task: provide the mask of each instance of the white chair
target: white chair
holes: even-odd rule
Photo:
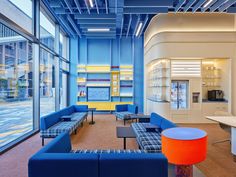
[[[228,112],[221,111],[217,111],[213,114],[216,116],[232,116],[232,114]],[[219,123],[219,126],[224,130],[230,134],[231,134],[231,127],[222,123]],[[220,140],[213,143],[212,142],[213,146],[215,144],[226,142],[229,141],[231,144],[231,139],[223,139],[225,140]]]

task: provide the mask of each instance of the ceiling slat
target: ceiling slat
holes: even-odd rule
[[[72,15],[73,13],[73,9],[69,1],[68,0],[64,0],[65,3],[69,10]]]
[[[90,14],[90,9],[86,0],[84,0],[84,2],[86,6],[88,14]]]
[[[199,0],[197,4],[196,2],[196,5],[192,8],[192,12],[196,12],[207,0]]]
[[[225,1],[226,0],[218,0],[215,4],[210,7],[210,12],[213,12],[217,10]]]
[[[221,12],[225,11],[225,10],[234,4],[235,4],[236,0],[230,0],[232,1],[228,1],[219,8],[218,10]]]
[[[107,0],[105,0],[106,12],[106,14],[110,13],[108,11],[108,4]]]
[[[97,14],[101,13],[99,11],[99,9],[97,1],[98,0],[94,0],[97,12]]]
[[[132,21],[132,15],[130,14],[129,18],[128,29],[127,27],[126,39],[128,37],[131,25]]]
[[[180,0],[176,7],[175,8],[175,12],[178,12],[183,5],[185,4],[186,0]]]
[[[76,19],[116,19],[116,14],[75,14],[74,17]]]
[[[80,5],[78,1],[78,0],[74,0],[75,3],[78,10],[81,15],[81,12],[82,14]]]
[[[81,34],[77,26],[74,22],[70,15],[67,15],[67,19],[70,23],[72,27],[73,27],[79,37],[81,38]]]
[[[197,0],[189,0],[187,4],[186,4],[184,8],[184,12],[187,12],[195,2]]]
[[[151,8],[124,8],[124,14],[151,14],[164,13],[168,13],[168,7],[153,7]]]

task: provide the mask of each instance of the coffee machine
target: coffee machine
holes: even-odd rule
[[[209,91],[208,92],[208,100],[211,101],[224,101],[224,94],[222,90],[211,90]]]

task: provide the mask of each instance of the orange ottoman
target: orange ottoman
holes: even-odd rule
[[[200,162],[204,160],[205,160],[206,156],[207,148],[207,133],[204,131],[196,128],[178,127],[176,128],[171,128],[163,131],[162,134],[162,152],[167,158],[169,163],[177,165],[175,169],[176,177],[192,177],[193,173],[193,170],[192,165]]]

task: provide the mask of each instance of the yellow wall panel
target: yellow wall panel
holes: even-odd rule
[[[89,108],[95,108],[99,111],[106,111],[115,110],[115,106],[121,104],[134,104],[131,102],[77,102],[77,105],[88,105]]]

